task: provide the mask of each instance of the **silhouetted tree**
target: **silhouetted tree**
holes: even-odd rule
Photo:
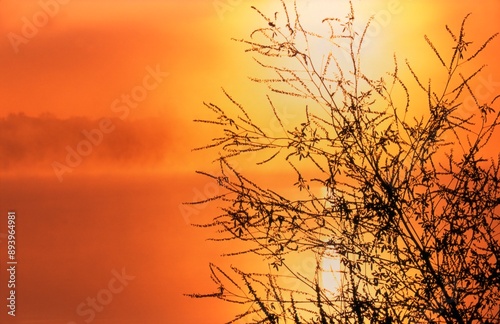
[[[394,55],[394,69],[380,78],[368,77],[361,65],[362,48],[370,21],[360,31],[356,30],[352,2],[346,19],[328,18],[321,20],[330,32],[323,36],[305,29],[296,6],[289,7],[282,1],[283,10],[269,17],[254,7],[266,24],[253,32],[249,39],[239,41],[246,44],[260,66],[273,72],[276,77],[253,80],[268,87],[269,110],[280,124],[281,132],[271,134],[252,119],[252,109],[244,107],[226,93],[234,109],[224,109],[214,104],[206,104],[216,117],[198,121],[220,127],[223,135],[201,149],[219,149],[220,174],[200,172],[217,181],[224,193],[208,200],[220,203],[222,213],[204,227],[216,226],[220,234],[216,239],[224,242],[241,241],[250,247],[234,254],[256,254],[271,265],[266,273],[250,273],[236,267],[226,270],[211,264],[212,278],[219,287],[215,293],[190,295],[194,297],[212,297],[249,305],[249,310],[237,316],[230,322],[279,323],[500,323],[500,277],[499,158],[492,153],[491,139],[500,117],[493,107],[498,96],[489,102],[480,102],[470,85],[484,68],[470,70],[469,66],[497,34],[473,50],[465,32],[466,16],[458,30],[446,29],[454,45],[447,56],[426,35],[425,39],[436,58],[434,71],[441,71],[446,81],[436,84],[426,80],[405,60],[403,67]],[[261,157],[255,169],[280,165],[281,171],[288,170],[297,179],[289,184],[297,190],[282,192],[270,184],[257,183],[232,163],[249,154]],[[300,121],[282,121],[273,93],[293,98]],[[328,258],[339,259],[338,286],[329,287],[321,280],[325,272],[323,260]],[[316,267],[310,274],[294,270],[289,260],[306,255],[315,259]],[[469,116],[463,115],[463,101],[473,98],[478,112]],[[411,78],[402,79],[403,69]]]

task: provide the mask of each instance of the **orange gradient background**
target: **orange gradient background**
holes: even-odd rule
[[[10,40],[13,34],[23,35],[23,26],[42,10],[41,4],[56,1],[2,0],[0,4],[0,223],[0,311],[0,323],[84,323],[88,317],[76,313],[78,305],[99,294],[113,278],[112,271],[125,269],[134,279],[94,316],[93,323],[223,323],[241,309],[215,300],[194,300],[182,295],[191,292],[211,293],[216,287],[209,279],[208,261],[228,265],[237,261],[218,257],[227,251],[223,245],[205,241],[213,232],[192,227],[188,223],[207,222],[216,212],[216,205],[208,204],[186,213],[180,204],[214,192],[214,185],[193,171],[216,169],[211,163],[217,152],[191,152],[192,148],[207,144],[213,133],[209,127],[192,123],[193,119],[210,116],[202,105],[202,101],[227,104],[221,91],[222,86],[256,116],[265,102],[264,88],[247,80],[258,68],[241,43],[232,42],[230,38],[244,38],[263,23],[250,6],[254,5],[272,15],[280,3],[275,0],[187,0],[71,0],[59,5],[54,15],[30,38],[15,49]],[[368,48],[366,72],[376,74],[392,68],[392,53],[396,52],[401,60],[408,58],[422,75],[434,75],[437,64],[423,37],[425,33],[437,44],[449,45],[445,24],[456,30],[467,13],[472,12],[467,33],[476,46],[499,29],[500,2],[494,0],[475,2],[464,0],[352,0],[361,20],[394,6],[399,9],[380,28]],[[7,213],[10,209],[17,212],[17,306],[15,319],[7,316],[6,238]],[[114,127],[71,172],[65,172],[60,182],[54,171],[53,162],[65,163],[68,147],[75,148],[85,138],[81,131],[96,129],[103,118],[109,118]],[[160,69],[165,76],[125,118],[112,109],[112,103],[143,83],[148,67]],[[327,16],[345,16],[344,0],[301,0],[305,20],[321,19]],[[500,91],[499,39],[478,59],[489,65],[484,75],[491,80],[496,93]],[[276,172],[270,169],[268,179]]]

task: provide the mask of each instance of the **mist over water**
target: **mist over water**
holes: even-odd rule
[[[218,323],[231,316],[215,300],[193,300],[182,295],[186,293],[209,291],[212,287],[208,271],[208,262],[215,260],[220,253],[205,241],[202,230],[193,228],[186,223],[179,211],[179,204],[183,201],[190,201],[199,178],[174,177],[162,175],[142,177],[101,175],[89,177],[69,177],[60,184],[55,177],[42,178],[2,179],[0,189],[0,203],[2,212],[12,209],[17,212],[18,302],[17,319],[22,323],[83,323],[89,318],[90,306],[81,307],[79,315],[76,310],[81,303],[87,303],[87,297],[96,298],[101,291],[107,288],[115,270],[134,277],[121,292],[113,295],[111,302],[95,313],[94,323]],[[0,289],[0,297],[7,298],[7,289]],[[1,232],[5,233],[6,221],[1,224]],[[1,242],[2,254],[5,254],[5,242]],[[212,311],[205,311],[209,305]]]

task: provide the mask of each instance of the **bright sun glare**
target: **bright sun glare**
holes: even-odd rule
[[[321,261],[321,267],[322,271],[321,276],[321,283],[322,287],[326,290],[328,294],[333,295],[337,294],[338,291],[341,286],[342,274],[341,264],[340,257],[336,255],[331,251],[324,251]],[[323,197],[328,197],[329,193],[326,187],[322,187],[320,194]],[[329,201],[324,204],[330,205]]]
[[[341,286],[341,282],[342,278],[341,273],[341,264],[339,258],[329,256],[325,256],[322,260],[322,270],[321,281],[322,287],[326,290],[328,295],[329,294],[333,295],[337,294]]]

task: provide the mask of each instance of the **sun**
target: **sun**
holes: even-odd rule
[[[333,296],[339,294],[339,291],[342,286],[342,269],[341,264],[340,257],[325,254],[322,258],[321,263],[321,284],[322,288],[326,291],[327,295]]]

